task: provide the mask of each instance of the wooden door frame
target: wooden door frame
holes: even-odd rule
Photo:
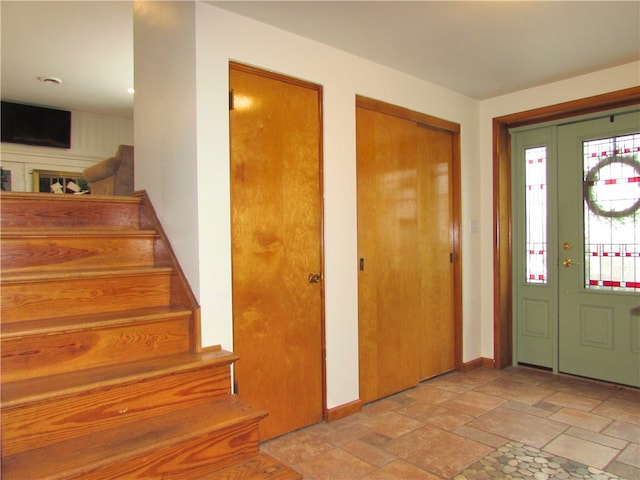
[[[428,127],[448,132],[452,135],[452,216],[451,231],[453,256],[455,260],[453,264],[454,340],[454,355],[455,369],[459,371],[464,370],[462,351],[462,261],[461,238],[461,168],[460,125],[456,123],[370,98],[356,95],[356,106],[412,121]]]
[[[513,357],[512,335],[513,331],[512,300],[512,251],[511,152],[511,139],[509,128],[546,122],[640,103],[640,86],[571,101],[493,118],[493,247],[494,325],[494,368],[501,369],[512,365]]]

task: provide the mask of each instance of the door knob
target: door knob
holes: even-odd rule
[[[308,282],[311,283],[320,283],[322,276],[319,274],[315,274],[311,273],[308,277]]]
[[[574,265],[573,261],[571,258],[567,258],[567,259],[562,260],[562,265],[567,268],[568,268],[573,265]]]

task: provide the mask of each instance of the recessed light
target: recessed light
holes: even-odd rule
[[[62,81],[60,78],[49,76],[40,76],[39,75],[38,80],[44,83],[55,85],[58,85],[62,83]]]

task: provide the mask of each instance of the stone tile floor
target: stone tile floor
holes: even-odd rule
[[[521,367],[498,371],[484,368],[465,373],[454,372],[422,383],[415,387],[365,406],[361,412],[331,423],[320,423],[263,443],[262,450],[293,466],[306,480],[362,480],[385,479],[416,480],[454,479],[459,480],[526,478],[537,480],[556,479],[640,480],[640,390],[613,385]]]

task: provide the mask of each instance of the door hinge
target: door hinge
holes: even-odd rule
[[[239,390],[238,381],[234,381],[233,388],[233,393],[237,395],[239,392]]]
[[[233,89],[229,89],[229,109],[230,111],[234,109],[234,93]]]
[[[450,263],[453,264],[454,262],[454,254],[452,253],[450,253]]]

